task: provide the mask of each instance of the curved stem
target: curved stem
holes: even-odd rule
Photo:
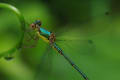
[[[0,57],[1,57],[8,54],[14,53],[16,50],[21,48],[23,39],[24,38],[25,26],[25,21],[23,16],[17,8],[9,4],[4,3],[0,3],[0,8],[6,9],[11,11],[16,15],[19,20],[21,24],[21,28],[22,32],[21,33],[21,38],[20,39],[15,46],[11,49],[7,51],[0,53]]]

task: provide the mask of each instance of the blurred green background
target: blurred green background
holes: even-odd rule
[[[25,0],[0,0],[0,2],[8,3],[16,7],[20,10],[24,17],[27,23],[31,23],[35,21],[36,19],[40,19],[42,22],[42,27],[43,27],[48,30],[55,32],[57,36],[56,35],[57,39],[61,39],[64,41],[58,41],[57,43],[63,50],[80,68],[88,77],[91,80],[120,80],[120,62],[119,64],[120,58],[120,35],[120,21],[120,4],[119,6],[120,2],[119,0],[29,0],[31,1]],[[34,48],[23,48],[19,51],[16,51],[13,56],[15,58],[9,61],[5,60],[3,56],[0,60],[0,80],[82,80],[84,79],[80,76],[79,76],[78,72],[73,69],[64,58],[52,49],[47,46],[49,45],[40,39],[36,47]],[[21,32],[20,29],[20,24],[17,18],[12,12],[8,10],[0,9],[0,53],[1,53],[10,49],[15,45],[20,37]],[[25,35],[24,43],[23,46],[25,45],[29,45],[34,44],[34,41],[28,42],[26,41],[27,37],[27,35]],[[27,29],[30,26],[26,25]]]

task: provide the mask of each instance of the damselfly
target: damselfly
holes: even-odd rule
[[[56,43],[56,35],[54,33],[47,30],[41,27],[41,21],[40,20],[36,20],[35,22],[30,25],[31,29],[36,33],[37,33],[37,37],[32,39],[36,39],[40,38],[44,40],[46,42],[55,50],[67,60],[74,69],[78,72],[79,72],[80,75],[86,80],[88,80],[87,76],[83,73],[75,63],[68,57],[66,55],[63,51]],[[32,37],[32,36],[31,35],[31,37]]]

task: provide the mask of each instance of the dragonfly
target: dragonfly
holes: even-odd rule
[[[56,42],[56,37],[55,33],[49,31],[41,27],[42,24],[40,20],[36,20],[36,21],[31,24],[30,23],[30,27],[37,35],[38,36],[33,38],[31,35],[31,37],[32,39],[37,40],[40,38],[50,45],[50,47],[54,49],[56,51],[62,56],[63,56],[65,60],[67,60],[70,65],[85,79],[83,80],[88,80],[88,78],[79,68],[72,60],[68,57],[58,45]]]

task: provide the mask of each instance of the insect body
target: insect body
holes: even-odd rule
[[[52,32],[50,32],[45,29],[40,27],[41,26],[41,22],[38,20],[35,21],[35,22],[31,24],[31,27],[34,31],[35,29],[39,37],[43,39],[45,41],[49,43],[51,47],[55,49],[60,55],[64,56],[64,58],[72,65],[70,66],[74,66],[72,67],[79,72],[85,80],[88,80],[87,76],[78,68],[76,64],[75,65],[73,61],[72,63],[72,60],[67,57],[64,53],[61,48],[60,49],[56,43],[55,44],[56,39],[55,34]]]

